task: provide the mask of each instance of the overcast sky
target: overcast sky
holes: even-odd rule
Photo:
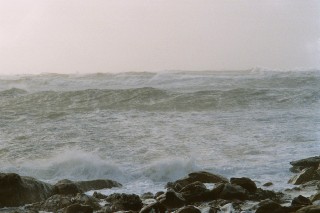
[[[275,69],[320,68],[320,0],[314,0],[0,0],[0,74],[33,73],[49,72],[62,73],[77,73],[136,71],[188,70],[230,70],[247,69],[255,67],[264,67]]]

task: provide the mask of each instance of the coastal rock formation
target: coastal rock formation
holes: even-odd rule
[[[245,177],[241,177],[243,178],[231,178],[230,181],[231,184],[239,185],[240,186],[247,190],[249,192],[253,193],[257,191],[257,187],[255,183],[249,178]]]
[[[320,156],[314,156],[316,157],[311,157],[295,161],[290,162],[290,164],[294,167],[298,167],[304,169],[304,168],[308,168],[312,167],[316,169],[317,168],[319,167],[320,161]]]
[[[176,209],[181,207],[185,205],[186,203],[185,199],[183,198],[181,194],[175,192],[175,191],[170,190],[168,191],[156,198],[158,202],[162,205],[167,209]]]
[[[116,212],[117,211],[131,211],[129,210],[136,211],[140,211],[143,206],[143,204],[139,196],[134,194],[114,193],[114,194],[109,195],[106,199],[106,201],[112,204],[112,211]]]
[[[220,175],[214,174],[204,171],[198,171],[200,172],[195,172],[188,174],[188,176],[181,179],[177,180],[174,182],[169,182],[166,187],[174,190],[177,192],[181,190],[184,187],[194,182],[198,181],[204,183],[227,183],[229,182],[228,179]]]
[[[187,206],[181,208],[174,212],[177,213],[201,213],[201,211],[197,208],[193,206],[189,206],[191,205]]]
[[[53,188],[51,185],[35,179],[31,177],[24,177],[14,173],[0,173],[0,207],[6,207],[21,206],[27,204],[38,202],[44,200],[50,196]]]
[[[314,167],[310,167],[308,168],[304,168],[301,172],[290,179],[288,183],[295,184],[293,185],[298,185],[306,183],[313,180],[320,180],[320,175]]]

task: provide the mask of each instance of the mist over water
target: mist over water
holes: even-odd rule
[[[10,76],[0,77],[0,164],[2,172],[14,172],[35,177],[50,182],[66,178],[77,180],[108,178],[116,180],[124,184],[124,190],[142,192],[156,190],[164,186],[167,181],[171,181],[197,170],[206,170],[230,177],[248,176],[261,183],[273,181],[278,188],[283,188],[290,175],[288,170],[290,161],[318,154],[320,135],[320,114],[319,110],[320,96],[320,72],[316,70],[283,72],[255,69],[246,71],[226,72],[183,72],[153,73],[149,72],[133,73],[76,75],[56,74]]]

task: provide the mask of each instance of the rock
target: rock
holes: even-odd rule
[[[47,199],[45,202],[41,203],[38,209],[42,211],[52,212],[56,212],[60,209],[62,209],[73,204],[73,197],[70,195],[63,195],[55,194]]]
[[[284,211],[281,205],[273,201],[269,200],[265,200],[260,203],[259,202],[259,207],[257,209],[255,213],[286,213],[286,211]]]
[[[281,202],[284,196],[284,194],[280,192],[276,192],[269,190],[265,190],[260,188],[259,187],[255,193],[250,193],[248,196],[248,200],[256,201],[260,201],[268,199],[273,201],[276,202]]]
[[[165,213],[166,209],[165,207],[158,202],[153,202],[155,203],[152,203],[142,208],[139,213],[152,213],[154,212]]]
[[[93,211],[92,207],[88,206],[89,205],[74,204],[69,206],[64,210],[64,212],[62,213],[93,213]]]
[[[54,185],[53,192],[53,194],[57,194],[66,195],[70,194],[71,195],[76,195],[78,193],[82,193],[83,191],[73,182],[69,180],[62,180],[58,182]]]
[[[154,198],[154,197],[153,193],[149,192],[143,194],[139,197],[143,200]]]
[[[220,194],[219,193],[219,198],[227,200],[232,200],[234,199],[243,200],[247,199],[248,195],[247,196],[247,191],[242,187],[237,185],[233,185],[228,183],[226,183],[223,188]]]
[[[185,199],[181,196],[182,195],[171,190],[170,190],[156,198],[159,203],[168,209],[176,209],[181,207],[185,205],[186,202]]]
[[[248,191],[253,193],[256,192],[257,188],[256,184],[250,179],[245,177],[241,177],[243,178],[232,178],[230,179],[230,183],[233,184],[238,185],[242,187]]]
[[[39,202],[44,200],[50,196],[52,192],[53,186],[51,185],[35,179],[31,177],[24,177],[14,173],[0,173],[0,208],[5,207],[10,207],[19,206],[27,204]]]
[[[130,211],[128,210],[136,211],[140,211],[140,210],[143,206],[143,204],[139,196],[134,194],[114,193],[114,194],[109,195],[106,199],[106,201],[111,203],[112,205],[112,210],[115,211]]]
[[[202,171],[198,171],[200,172],[195,172],[191,173],[186,177],[178,180],[174,182],[171,182],[167,183],[167,188],[171,188],[177,192],[181,190],[184,187],[194,182],[199,181],[203,183],[227,183],[229,182],[228,179],[220,175],[214,174],[208,172]]]
[[[263,185],[263,186],[268,187],[273,185],[273,183],[272,182],[268,182],[264,184]]]
[[[116,187],[120,187],[123,186],[119,183],[115,181],[106,179],[96,179],[98,180],[80,181],[76,181],[75,183],[79,188],[85,192],[87,191],[94,190],[98,190],[110,188]]]
[[[153,198],[155,199],[166,192],[162,191],[158,191],[160,192],[156,192]]]
[[[301,195],[298,195],[300,196],[294,198],[292,201],[291,205],[294,206],[300,206],[298,207],[302,206],[301,207],[309,205],[312,205],[312,202],[307,198]]]
[[[320,180],[320,176],[316,171],[314,168],[304,168],[300,173],[296,175],[287,182],[296,185],[298,185],[309,182],[309,181],[316,180]]]
[[[317,194],[311,196],[310,198],[311,202],[314,202],[320,200],[320,192],[315,193]]]
[[[93,194],[93,198],[94,197],[98,199],[105,199],[108,197],[105,195],[95,191]]]
[[[184,199],[185,199],[187,203],[190,203],[202,201],[206,201],[207,199],[207,195],[209,191],[203,183],[199,181],[196,181],[186,186],[179,191],[179,192]]]
[[[318,167],[320,163],[320,156],[314,156],[316,157],[311,157],[295,161],[290,162],[291,165],[297,167],[307,168],[314,167],[315,169],[318,168]]]
[[[318,204],[317,206],[314,205],[310,206],[304,207],[300,209],[297,211],[295,212],[298,213],[320,213],[320,207]]]
[[[193,206],[189,205],[184,207],[183,207],[179,209],[176,211],[174,212],[177,213],[201,213],[201,211],[197,208]]]
[[[95,198],[95,197],[84,194],[76,194],[78,195],[73,198],[73,202],[76,203],[80,204],[87,205],[91,206],[94,210],[98,210],[102,208],[101,207],[99,204],[99,199]]]

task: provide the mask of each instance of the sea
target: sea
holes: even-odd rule
[[[76,74],[58,74],[50,73],[34,75],[22,75],[0,76],[0,172],[13,172],[26,176],[31,176],[46,182],[54,183],[62,179],[78,180],[111,179],[120,182],[124,187],[100,191],[107,195],[116,192],[142,194],[146,192],[155,192],[163,190],[166,183],[185,176],[191,172],[203,170],[228,177],[250,177],[260,186],[267,182],[273,182],[273,188],[279,190],[290,187],[287,182],[293,174],[289,170],[291,161],[318,155],[320,151],[320,70],[304,70],[284,71],[256,68],[251,70],[233,71],[179,71]]]

